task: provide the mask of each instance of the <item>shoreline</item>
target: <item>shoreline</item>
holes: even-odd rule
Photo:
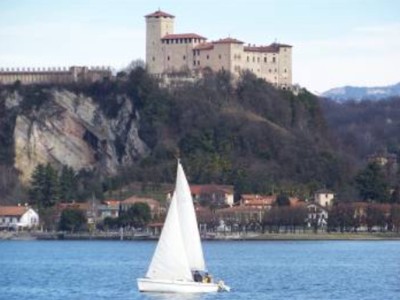
[[[352,233],[344,232],[346,233],[328,233],[324,232],[320,233],[307,233],[266,233],[262,234],[258,233],[238,234],[223,234],[202,238],[202,240],[209,241],[400,241],[400,233],[387,232],[383,233],[379,232],[369,233],[370,232]],[[121,239],[121,235],[116,233],[103,233],[99,234],[81,233],[74,234],[54,232],[49,233],[37,232],[0,232],[0,240],[54,240],[91,240],[96,241],[100,240],[129,241],[151,241],[158,240],[157,236],[125,234]]]

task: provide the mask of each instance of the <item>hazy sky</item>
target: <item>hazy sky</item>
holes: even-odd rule
[[[132,60],[140,58],[144,59],[145,49],[145,15],[159,9],[175,15],[175,33],[191,32],[200,34],[212,40],[230,36],[240,39],[246,43],[266,45],[276,41],[293,45],[293,81],[313,91],[323,91],[333,87],[348,85],[364,85],[371,86],[392,84],[400,81],[400,0],[212,0],[0,0],[0,67],[52,67],[76,65],[112,66],[117,69],[125,66]]]

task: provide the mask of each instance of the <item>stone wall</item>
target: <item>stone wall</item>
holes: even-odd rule
[[[111,78],[112,74],[111,69],[106,67],[94,67],[75,66],[68,68],[0,68],[0,84],[12,84],[18,81],[24,84],[56,84],[82,82],[92,82],[100,80],[104,78]]]

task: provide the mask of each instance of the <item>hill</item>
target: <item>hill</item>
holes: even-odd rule
[[[200,81],[164,86],[147,74],[143,69],[137,68],[129,74],[120,73],[115,81],[105,81],[87,85],[51,86],[15,86],[1,88],[0,104],[4,110],[0,117],[1,161],[2,167],[21,173],[27,180],[36,164],[50,162],[59,168],[64,165],[71,166],[85,178],[92,176],[101,183],[100,188],[104,190],[133,181],[160,183],[173,181],[175,169],[175,157],[181,156],[191,183],[209,183],[234,184],[237,192],[271,192],[281,190],[305,195],[314,189],[323,186],[333,188],[340,184],[348,172],[329,137],[329,133],[317,98],[304,90],[296,96],[289,92],[278,90],[249,73],[245,74],[235,83],[229,74],[208,72]]]
[[[400,96],[400,83],[392,85],[379,87],[357,87],[349,86],[334,88],[327,91],[321,94],[322,97],[328,98],[338,102],[344,102],[350,100],[358,101],[365,100],[377,100],[386,99],[392,97]]]

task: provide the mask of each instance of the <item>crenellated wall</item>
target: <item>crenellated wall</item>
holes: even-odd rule
[[[68,68],[64,67],[52,68],[0,68],[0,84],[12,84],[18,81],[24,84],[34,84],[63,83],[86,82],[92,82],[100,80],[104,78],[110,78],[112,75],[111,69],[107,67],[96,67],[74,66]]]

